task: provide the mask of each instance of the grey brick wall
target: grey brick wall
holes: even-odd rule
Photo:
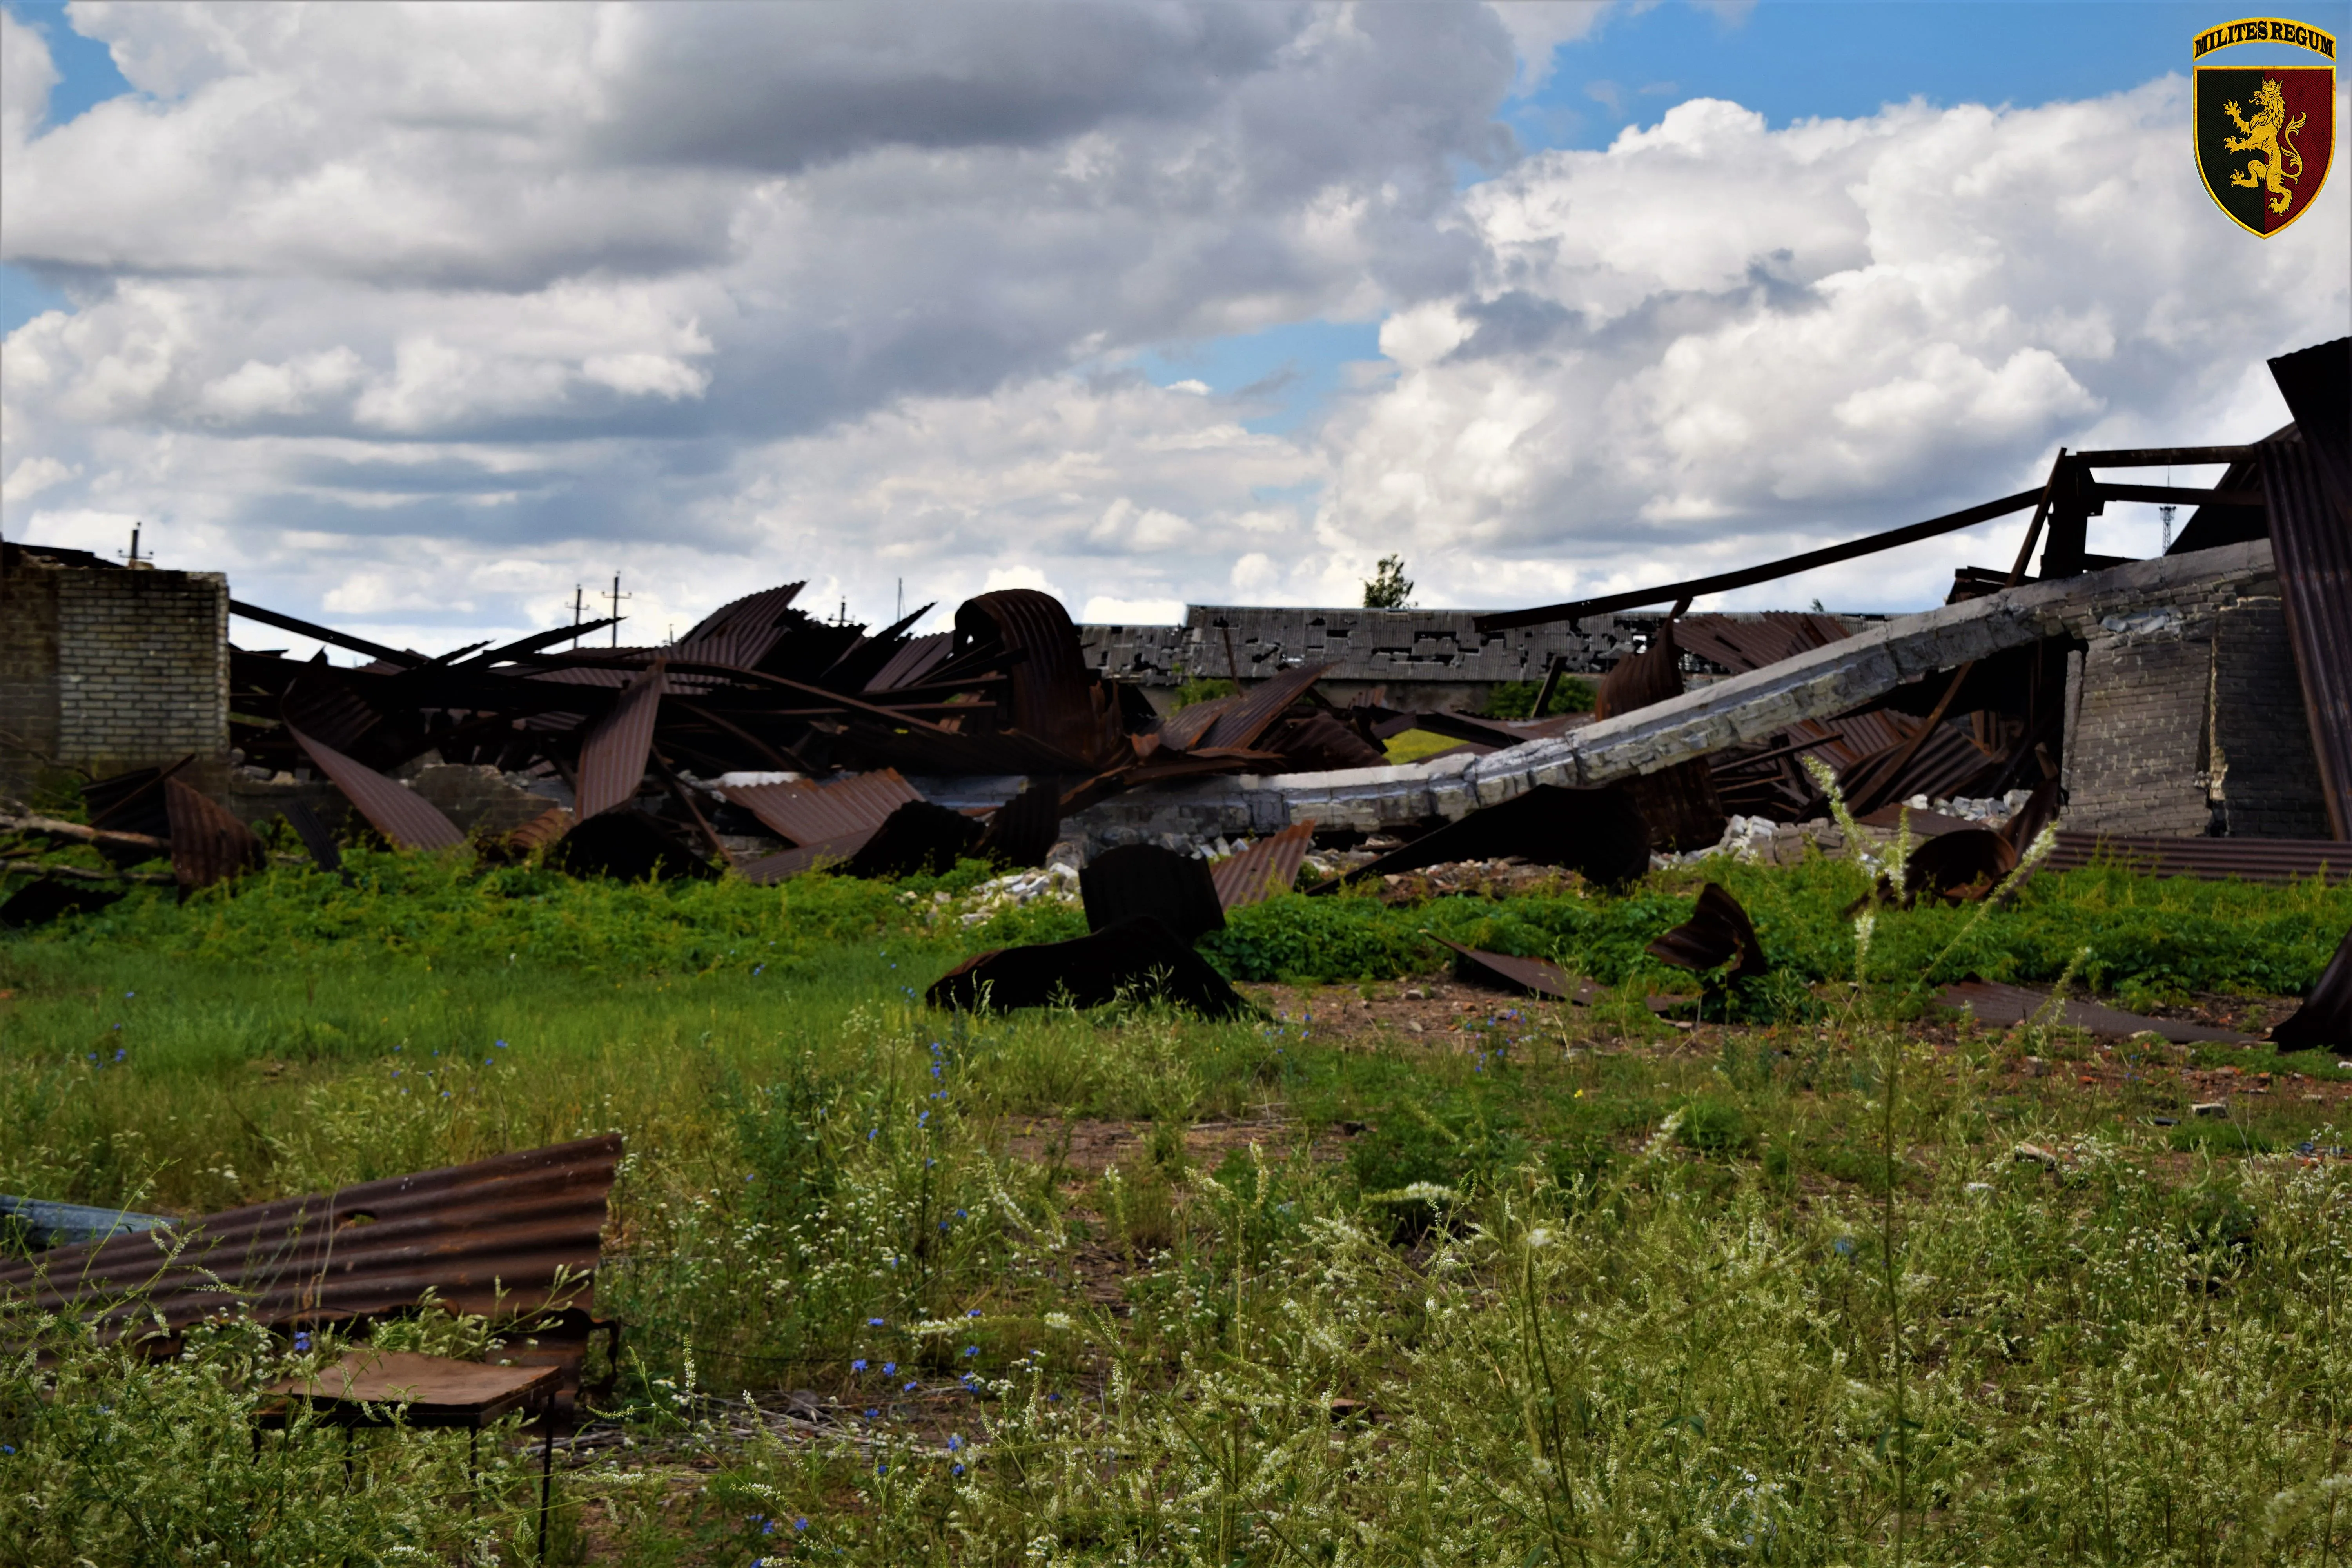
[[[54,763],[102,775],[197,754],[200,778],[219,771],[227,750],[227,582],[223,574],[68,565],[23,559],[5,579],[6,614],[0,616],[0,728],[10,741],[0,759],[10,784],[21,786]]]
[[[0,576],[0,790],[20,794],[47,772],[58,754],[58,570],[28,564]]]
[[[1620,658],[1646,647],[1664,614],[1602,615],[1588,617],[1574,630],[1563,622],[1482,635],[1474,628],[1472,610],[1330,608],[1190,605],[1181,624],[1171,626],[1080,626],[1078,631],[1087,666],[1111,678],[1137,682],[1159,702],[1187,675],[1257,680],[1301,662],[1336,665],[1320,684],[1324,694],[1342,703],[1376,686],[1384,688],[1389,704],[1406,708],[1476,706],[1496,683],[1541,680],[1553,657],[1565,656],[1569,671],[1593,676],[1605,674]],[[1852,617],[1848,623],[1858,627],[1876,617]]]
[[[2327,838],[2331,835],[2300,681],[2279,597],[2247,597],[2218,610],[2215,623],[2210,772],[2217,814],[2229,835],[2249,837]]]
[[[2068,805],[2062,824],[2069,829],[2179,837],[2212,833],[2249,837],[2326,837],[2328,831],[2300,689],[2274,579],[2168,594],[2143,605],[2111,605],[2087,632],[2067,758]]]

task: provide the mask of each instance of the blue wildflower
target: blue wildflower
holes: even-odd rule
[[[299,1353],[308,1353],[311,1347],[311,1335],[308,1331],[297,1331],[294,1337],[294,1349]]]
[[[851,1370],[855,1373],[865,1373],[867,1369],[867,1361],[863,1358],[856,1358],[851,1363]]]
[[[917,1381],[909,1381],[903,1386],[902,1393],[912,1393],[917,1391],[919,1385]]]
[[[796,1531],[805,1531],[809,1522],[804,1515],[795,1519],[793,1527]]]
[[[127,1048],[118,1047],[114,1054],[113,1060],[120,1063],[127,1058]]]
[[[976,1308],[968,1310],[967,1314],[968,1318],[977,1319],[982,1315],[981,1310]]]
[[[948,1447],[950,1451],[960,1451],[964,1445],[960,1436],[951,1434],[948,1441]]]
[[[885,1376],[895,1376],[897,1370],[897,1363],[893,1362],[885,1362],[882,1371]]]
[[[885,1326],[885,1320],[879,1317],[866,1319],[867,1326],[879,1328]]]
[[[976,1356],[979,1352],[979,1348],[976,1344],[967,1346],[963,1352],[963,1355],[968,1358]]]

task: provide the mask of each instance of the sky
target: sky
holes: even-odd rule
[[[1172,4],[154,5],[0,1],[0,534],[118,553],[133,527],[162,566],[227,572],[236,597],[422,650],[560,624],[619,574],[635,640],[660,640],[741,592],[804,578],[806,606],[866,619],[1008,585],[1051,590],[1083,621],[1173,621],[1185,603],[1354,604],[1378,557],[1402,553],[1422,605],[1503,608],[1730,570],[2033,486],[2058,448],[2254,439],[2287,419],[2263,359],[2352,330],[2352,218],[2342,170],[2292,228],[2257,239],[2215,208],[2191,163],[2190,38],[2240,10],[2137,4]],[[2021,519],[1729,595],[1703,607],[1901,611],[1940,602],[1956,565],[2009,563]],[[2095,552],[2154,554],[2153,509],[2117,506],[2093,525]],[[2207,63],[2310,66],[2313,54],[2248,44]],[[2352,5],[2292,14],[2352,34]],[[247,646],[305,646],[240,621]]]

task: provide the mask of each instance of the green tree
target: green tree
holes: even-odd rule
[[[1368,608],[1402,608],[1410,606],[1414,583],[1403,575],[1403,562],[1400,553],[1381,557],[1377,564],[1374,577],[1364,582],[1362,605]]]

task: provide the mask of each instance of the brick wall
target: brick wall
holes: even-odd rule
[[[2099,621],[2086,626],[2068,745],[2065,828],[2178,837],[2216,834],[2249,837],[2326,837],[2328,831],[2301,693],[2274,578],[2236,585],[2173,592],[2142,605],[2107,605]]]
[[[2074,730],[2064,826],[2072,829],[2176,837],[2205,834],[2211,816],[2208,796],[2209,700],[2213,668],[2210,620],[2198,637],[2177,619],[2154,634],[2104,637],[2092,640],[2084,654]]]
[[[2331,835],[2300,681],[2279,597],[2246,597],[2218,611],[2215,624],[2210,771],[2217,814],[2229,835],[2248,837],[2326,838]]]
[[[100,774],[171,761],[192,752],[210,759],[227,750],[226,578],[222,574],[101,569],[63,571],[58,581],[58,659],[59,754],[63,760]]]
[[[23,795],[48,771],[58,753],[58,582],[60,571],[11,563],[0,580],[0,791]]]
[[[222,574],[50,563],[17,554],[5,581],[5,614],[0,616],[0,728],[9,743],[0,750],[0,775],[19,789],[56,765],[105,774],[197,754],[200,778],[220,771],[227,752],[226,580]]]

